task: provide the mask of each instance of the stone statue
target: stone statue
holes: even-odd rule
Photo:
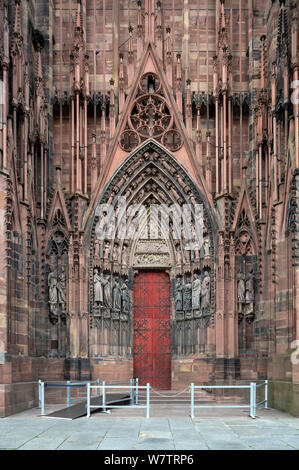
[[[112,307],[111,296],[111,286],[109,278],[111,276],[107,275],[102,279],[103,291],[103,303],[105,307],[110,308]]]
[[[104,257],[107,261],[109,258],[109,257],[111,250],[110,242],[109,240],[105,240],[105,244],[104,247],[105,245],[104,253]]]
[[[176,311],[182,311],[183,309],[183,291],[181,283],[181,281],[178,277],[176,281],[175,298],[175,307]]]
[[[125,280],[122,285],[121,290],[122,306],[122,310],[124,313],[128,313],[130,310],[130,301],[128,285],[128,280]]]
[[[204,310],[208,309],[210,305],[210,276],[207,270],[204,273],[204,277],[202,282],[201,297],[201,308]]]
[[[182,263],[182,252],[180,243],[179,242],[176,246],[176,263],[179,267]]]
[[[184,238],[183,241],[183,246],[185,262],[188,264],[190,264],[191,259],[190,244],[189,240],[186,238]]]
[[[117,242],[114,243],[113,252],[113,259],[114,263],[118,263],[119,253],[119,247]]]
[[[183,295],[183,303],[184,311],[191,311],[192,307],[192,286],[190,278],[187,278],[187,281],[185,285],[184,284]]]
[[[50,314],[50,318],[53,323],[56,323],[58,320],[58,292],[57,285],[58,281],[57,276],[57,271],[51,267],[51,270],[48,276],[48,290],[49,300]]]
[[[121,308],[121,289],[120,284],[118,280],[115,280],[114,286],[113,289],[113,308],[117,310],[120,310]]]
[[[193,221],[191,228],[192,226],[192,249],[193,249],[196,261],[198,261],[200,258],[200,248],[199,243],[198,236],[196,232],[194,223]]]
[[[249,303],[254,301],[254,276],[253,269],[251,269],[247,277],[246,276],[245,291],[245,299],[246,303]]]
[[[198,274],[196,273],[195,272],[192,288],[192,308],[197,310],[200,308],[200,304],[201,286],[201,280]]]
[[[65,305],[66,301],[66,275],[64,266],[62,266],[61,269],[61,271],[58,277],[57,285],[58,297],[58,302],[61,304]]]
[[[99,240],[95,240],[94,250],[94,254],[95,258],[99,258],[100,256],[100,244]]]
[[[102,305],[103,303],[103,289],[102,285],[103,279],[98,270],[99,269],[95,269],[94,272],[94,280],[93,278],[94,284],[94,302]]]
[[[57,284],[58,280],[57,277],[57,273],[56,269],[50,268],[53,270],[49,273],[48,278],[48,285],[49,299],[49,303],[52,304],[57,304],[58,300],[58,295]]]
[[[203,244],[204,252],[204,256],[209,256],[210,254],[210,240],[209,235],[205,235],[204,238]]]
[[[241,270],[242,269],[240,269],[237,276],[238,279],[237,284],[237,294],[238,302],[245,302],[245,281],[244,276]]]

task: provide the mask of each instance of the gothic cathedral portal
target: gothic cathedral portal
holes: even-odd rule
[[[102,379],[108,382],[127,382],[134,377],[158,390],[183,390],[191,384],[239,384],[268,379],[270,384],[270,406],[299,415],[299,99],[299,51],[298,0],[31,0],[0,0],[0,227],[0,392],[0,416],[5,416],[37,404],[37,380],[53,381]]]

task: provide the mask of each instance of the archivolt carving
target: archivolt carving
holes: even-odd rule
[[[217,232],[205,201],[192,181],[178,163],[158,145],[151,141],[134,154],[125,162],[112,179],[99,199],[90,228],[91,235],[90,246],[90,309],[94,319],[93,324],[101,329],[100,337],[105,337],[103,318],[109,321],[119,314],[116,312],[119,301],[118,285],[122,286],[121,291],[129,301],[122,300],[118,320],[122,322],[130,322],[132,318],[132,299],[133,271],[142,267],[170,269],[171,279],[182,279],[182,300],[178,300],[180,295],[172,291],[177,312],[173,311],[172,316],[175,321],[192,322],[194,346],[198,340],[194,328],[196,317],[201,328],[211,323],[215,309],[215,241],[213,235]],[[105,302],[103,292],[103,305],[98,299],[102,298],[101,289],[105,281],[111,293],[112,302]],[[196,204],[202,206],[203,218],[203,227],[198,226]],[[200,279],[201,288],[197,303],[196,298],[196,278]],[[182,216],[183,204],[190,208],[190,217]],[[125,210],[120,206],[125,197],[126,205]],[[157,211],[151,219],[153,205]],[[185,230],[182,237],[181,228],[185,223]],[[166,218],[162,208],[168,210]],[[124,311],[124,305],[129,306],[129,310]],[[120,346],[126,350],[128,343]],[[179,301],[184,307],[179,310]],[[113,210],[108,209],[111,203]],[[117,300],[113,300],[114,293]]]

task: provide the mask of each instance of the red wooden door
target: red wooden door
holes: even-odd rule
[[[141,385],[145,385],[148,381],[152,387],[168,391],[171,387],[171,361],[170,338],[170,283],[169,276],[163,272],[141,272],[135,277],[134,288],[134,378],[138,377]]]

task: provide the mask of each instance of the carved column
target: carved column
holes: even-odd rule
[[[211,166],[210,147],[210,135],[211,135],[210,131],[207,131],[206,135],[207,141],[207,153],[206,158],[207,156],[206,169],[206,178],[208,186],[208,189],[211,194],[212,190],[212,170]]]
[[[172,55],[171,44],[171,40],[170,36],[171,28],[168,26],[166,29],[167,36],[166,39],[166,76],[168,80],[169,85],[173,88],[173,64]]]
[[[190,87],[191,83],[191,79],[187,79],[186,83],[187,87],[186,96],[186,113],[185,111],[186,119],[186,125],[187,133],[190,139],[192,139],[192,112],[191,93]]]
[[[227,349],[228,357],[236,357],[238,354],[238,318],[236,304],[236,298],[237,292],[236,283],[236,279],[235,272],[236,274],[235,263],[235,247],[233,234],[230,234],[230,265],[228,284],[228,288],[227,290],[230,294],[230,298],[227,303],[227,314],[228,312],[227,324],[228,340]]]
[[[120,54],[119,56],[120,60],[119,67],[119,94],[118,98],[119,102],[119,119],[123,109],[125,98],[125,92],[124,88],[125,84],[124,73],[123,54]]]
[[[91,168],[91,193],[93,193],[95,189],[97,180],[97,164],[96,145],[96,135],[94,132],[92,135],[92,149]]]
[[[156,25],[156,47],[158,55],[161,61],[163,60],[163,42],[162,23],[162,16],[161,5],[161,1],[157,1],[157,6]]]
[[[181,55],[179,54],[177,54],[177,58],[176,77],[176,100],[179,111],[182,113],[182,76],[181,59]]]
[[[115,132],[115,100],[114,85],[114,81],[112,78],[110,81],[110,94],[109,113],[109,125],[110,135],[110,139],[113,139]]]
[[[225,296],[224,261],[224,234],[221,232],[219,235],[218,256],[218,260],[216,280],[216,317],[215,321],[216,345],[216,357],[224,357],[225,353],[225,314],[224,310]]]
[[[128,29],[129,31],[129,35],[128,54],[128,89],[130,90],[131,87],[134,79],[134,59],[133,40],[132,35],[133,29],[131,25],[130,24]]]
[[[142,56],[143,48],[143,30],[142,15],[141,6],[142,2],[139,0],[137,3],[138,7],[137,20],[137,62],[139,62]]]

